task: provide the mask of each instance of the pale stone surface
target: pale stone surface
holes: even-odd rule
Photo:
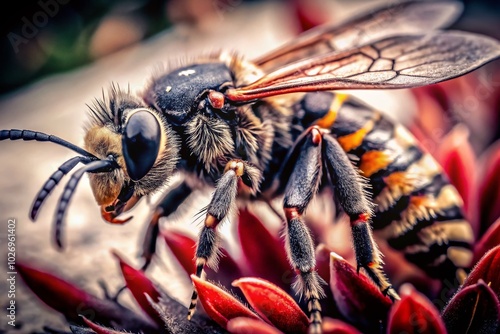
[[[30,129],[56,135],[76,144],[82,145],[83,130],[82,126],[86,118],[87,105],[93,98],[101,95],[101,89],[113,81],[124,87],[130,84],[132,91],[141,88],[156,65],[169,59],[220,48],[234,49],[251,58],[278,46],[292,36],[292,28],[286,20],[286,9],[277,4],[240,5],[230,12],[223,13],[204,31],[181,29],[167,31],[137,46],[112,55],[88,66],[65,74],[49,77],[0,99],[0,129]],[[0,142],[0,213],[1,226],[5,227],[8,218],[17,218],[16,256],[18,261],[24,261],[48,270],[65,278],[92,293],[103,295],[96,283],[101,279],[106,281],[113,291],[122,284],[119,268],[109,250],[116,249],[135,265],[139,265],[137,256],[151,204],[143,200],[131,214],[136,218],[124,226],[109,225],[101,219],[98,208],[93,199],[86,176],[81,182],[69,208],[63,238],[65,249],[59,253],[52,244],[52,224],[55,207],[68,176],[64,178],[61,184],[47,200],[35,225],[29,220],[28,214],[33,198],[47,178],[63,162],[76,155],[70,151],[54,144],[30,142]],[[44,325],[63,330],[68,330],[64,319],[40,303],[25,286],[18,274],[16,296],[17,322],[23,325],[21,332],[40,330]],[[186,275],[171,279],[180,266],[166,256],[165,249],[160,247],[161,263],[155,266],[151,274],[154,278],[176,297],[187,303],[189,299],[188,279]],[[375,95],[374,104],[381,103],[389,109],[410,108],[407,101],[403,108],[392,96],[408,101],[405,93],[367,92],[368,99]],[[0,329],[10,330],[5,321],[6,284],[0,284],[0,298],[3,311]],[[199,225],[191,216],[178,221],[194,234],[198,232]],[[208,196],[202,196],[194,209],[198,210],[205,206]],[[2,230],[2,255],[5,250],[5,230]],[[0,280],[4,281],[5,270],[1,270]],[[124,303],[130,303],[130,297],[126,293]],[[227,232],[235,232],[231,227],[226,227]]]

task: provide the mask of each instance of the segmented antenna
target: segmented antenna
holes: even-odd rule
[[[59,249],[62,248],[61,236],[62,232],[62,225],[69,203],[82,176],[87,172],[93,173],[104,172],[108,172],[114,169],[118,168],[118,166],[114,160],[99,160],[90,162],[72,174],[71,177],[67,183],[63,192],[59,200],[56,212],[54,224],[55,228],[55,241]]]
[[[63,163],[49,178],[44,184],[40,190],[37,194],[31,208],[30,213],[30,217],[33,222],[35,221],[37,217],[41,207],[45,200],[51,193],[55,188],[63,177],[68,173],[80,162],[86,164],[92,161],[90,157],[76,156]]]
[[[70,149],[78,153],[83,156],[98,160],[94,155],[79,147],[65,140],[53,135],[48,135],[44,133],[30,130],[24,130],[13,129],[9,130],[0,130],[0,141],[8,139],[13,140],[17,140],[22,139],[25,141],[29,141],[33,140],[43,142],[50,142],[55,143],[62,146]]]

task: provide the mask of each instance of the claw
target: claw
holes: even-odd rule
[[[134,217],[132,216],[125,219],[116,219],[120,214],[131,209],[136,205],[140,198],[139,196],[132,196],[129,201],[123,202],[118,199],[114,201],[111,205],[101,205],[101,215],[103,219],[112,224],[124,224],[131,220]]]
[[[117,217],[120,213],[116,211],[110,211],[110,207],[108,206],[101,206],[101,215],[103,219],[112,224],[124,224],[131,220],[134,216],[131,216],[125,219],[117,219]]]
[[[401,299],[399,295],[397,293],[392,286],[393,285],[389,285],[383,292],[383,294],[389,297],[393,302],[398,301]]]

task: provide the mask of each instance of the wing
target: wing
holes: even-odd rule
[[[444,27],[452,23],[461,14],[463,7],[460,3],[452,1],[439,0],[435,1],[417,1],[397,2],[350,20],[338,26],[332,25],[319,26],[304,33],[296,39],[272,52],[253,61],[262,68],[265,73],[284,65],[314,55],[323,54],[334,51],[346,50],[387,37],[398,35],[422,33]]]
[[[496,40],[486,36],[463,32],[451,31],[435,31],[425,35],[394,36],[347,51],[335,52],[295,62],[276,70],[257,81],[247,86],[231,89],[226,92],[227,97],[234,101],[245,101],[289,93],[328,90],[351,89],[394,89],[409,88],[441,82],[467,73],[500,56],[500,43]]]

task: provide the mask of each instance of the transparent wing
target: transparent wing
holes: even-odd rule
[[[298,61],[278,69],[248,86],[228,90],[226,94],[229,99],[236,101],[247,101],[260,98],[288,93],[327,90],[350,89],[392,89],[409,88],[436,83],[465,74],[494,59],[500,57],[500,43],[496,40],[486,36],[471,33],[454,31],[435,31],[425,35],[394,36],[347,51],[335,52]]]
[[[463,7],[461,3],[447,0],[425,1],[415,1],[397,2],[350,20],[340,25],[328,25],[317,27],[308,31],[289,43],[253,61],[262,68],[265,73],[292,62],[315,55],[338,51],[347,50],[380,39],[396,35],[423,33],[445,27],[454,22],[462,12]]]

